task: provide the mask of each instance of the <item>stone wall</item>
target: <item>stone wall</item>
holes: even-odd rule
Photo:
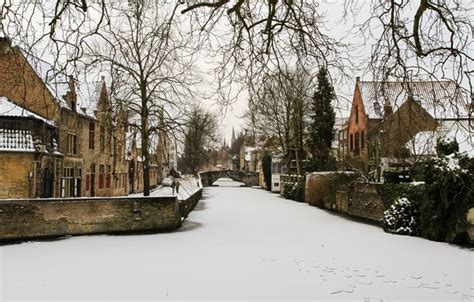
[[[199,189],[192,195],[186,199],[181,201],[180,202],[180,210],[181,216],[184,219],[188,216],[190,212],[194,209],[197,204],[202,197],[202,189]]]
[[[369,183],[359,183],[353,181],[357,178],[357,174],[350,172],[315,172],[306,176],[305,195],[305,201],[311,205],[331,210],[352,216],[379,222],[383,216],[384,209],[384,205],[382,200],[378,194],[376,188],[377,184]]]
[[[316,172],[306,175],[305,188],[305,200],[308,204],[322,208],[332,209],[336,209],[336,192],[342,190],[346,190],[351,181],[356,179],[357,175],[353,172],[337,172]]]
[[[0,201],[0,240],[14,240],[31,238],[106,233],[136,232],[153,231],[166,231],[176,229],[181,225],[182,221],[194,207],[201,196],[201,189],[184,202],[179,202],[176,197],[83,198],[75,199],[40,199],[8,200]]]
[[[350,194],[345,194],[341,193],[336,196],[340,198],[336,203],[342,204],[347,202],[347,214],[381,223],[385,209],[383,202],[376,189],[379,184],[371,183],[355,183],[352,188]]]

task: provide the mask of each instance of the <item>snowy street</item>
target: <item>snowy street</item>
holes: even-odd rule
[[[474,301],[474,252],[468,249],[418,238],[388,234],[378,227],[354,221],[320,209],[285,199],[276,194],[253,188],[228,187],[238,183],[220,180],[225,187],[206,188],[202,199],[179,231],[170,233],[111,236],[93,236],[73,237],[56,241],[30,242],[0,247],[0,301],[21,300],[26,301],[59,299],[64,300],[108,300],[171,299],[196,300],[200,299],[241,300],[282,299],[295,301],[301,299],[368,301]]]

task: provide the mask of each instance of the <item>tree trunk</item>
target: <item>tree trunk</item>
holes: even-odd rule
[[[142,87],[142,91],[141,126],[142,146],[141,151],[143,159],[143,196],[150,196],[150,172],[149,151],[149,147],[148,124],[148,111],[146,95],[146,88]]]

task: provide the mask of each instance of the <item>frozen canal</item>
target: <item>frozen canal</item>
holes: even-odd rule
[[[368,301],[474,301],[474,252],[467,249],[417,238],[386,234],[380,228],[352,221],[316,208],[283,199],[277,195],[251,188],[214,187],[205,190],[204,198],[179,231],[172,233],[144,235],[75,237],[52,242],[34,242],[0,247],[0,301],[19,300],[105,300],[174,299],[194,300],[201,299],[239,300],[282,299],[294,301],[300,299]]]

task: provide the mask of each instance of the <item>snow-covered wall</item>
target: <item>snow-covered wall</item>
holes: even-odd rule
[[[122,198],[89,198],[67,199],[46,199],[12,200],[0,201],[0,240],[12,240],[43,237],[54,237],[68,235],[75,235],[107,233],[155,231],[163,231],[177,229],[182,223],[182,207],[176,197],[124,197]]]

